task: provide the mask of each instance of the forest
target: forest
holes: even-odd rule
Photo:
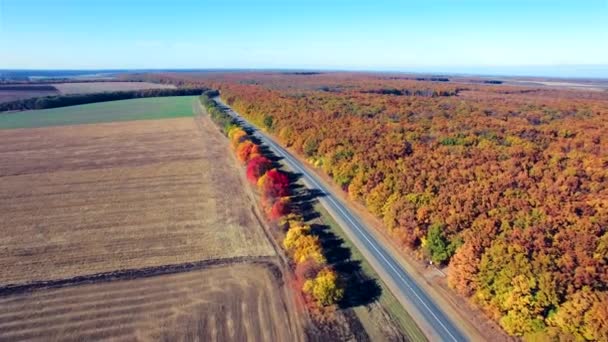
[[[384,222],[384,229],[404,251],[414,251],[419,258],[431,260],[445,269],[449,286],[479,307],[509,334],[530,339],[608,340],[608,93],[563,89],[519,87],[494,83],[420,80],[377,74],[351,73],[327,73],[311,75],[292,75],[250,72],[242,73],[139,75],[143,80],[219,89],[224,100],[236,110],[331,177],[352,199],[365,205],[368,210]]]

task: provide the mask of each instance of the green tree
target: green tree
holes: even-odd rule
[[[303,150],[306,156],[309,157],[313,156],[317,152],[319,145],[319,140],[315,137],[311,137],[305,141],[303,148]]]
[[[272,130],[273,126],[273,117],[266,115],[263,120],[263,123],[265,127],[269,130]]]
[[[429,254],[432,261],[436,263],[441,264],[445,262],[449,259],[451,255],[449,241],[445,237],[443,231],[444,226],[439,223],[433,223],[429,228],[427,234],[426,241],[424,245],[426,250]]]

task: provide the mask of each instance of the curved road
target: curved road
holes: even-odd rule
[[[431,341],[468,341],[465,336],[430,297],[424,291],[417,283],[400,265],[382,245],[369,233],[370,229],[322,184],[318,177],[298,160],[264,133],[245,120],[217,97],[213,100],[244,127],[252,131],[253,135],[265,144],[278,156],[282,157],[287,165],[294,171],[301,174],[303,182],[311,189],[317,189],[324,194],[318,198],[320,202],[334,218],[351,239],[382,278],[404,307],[414,318],[419,326]]]

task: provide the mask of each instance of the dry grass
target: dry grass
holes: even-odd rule
[[[239,264],[230,266],[212,267],[204,270],[139,279],[48,290],[0,298],[0,340],[21,341],[77,340],[86,341],[105,339],[156,341],[160,340],[241,341],[299,341],[303,339],[301,328],[288,299],[286,291],[268,268],[260,264]]]
[[[0,230],[0,285],[28,283],[34,281],[60,279],[89,274],[235,256],[274,255],[273,250],[250,209],[251,203],[245,192],[234,161],[230,156],[226,141],[211,127],[198,127],[193,118],[182,118],[46,128],[0,130]]]
[[[150,89],[165,89],[167,88],[172,89],[177,88],[173,85],[152,83],[146,82],[79,82],[75,83],[58,83],[52,85],[62,94],[94,93],[102,92],[123,91]]]

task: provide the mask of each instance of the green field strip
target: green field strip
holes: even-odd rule
[[[192,105],[195,96],[173,96],[171,97],[158,97],[122,100],[87,104],[49,109],[26,111],[0,114],[0,129],[27,128],[55,126],[86,124],[121,121],[146,120],[186,117],[193,116]]]

